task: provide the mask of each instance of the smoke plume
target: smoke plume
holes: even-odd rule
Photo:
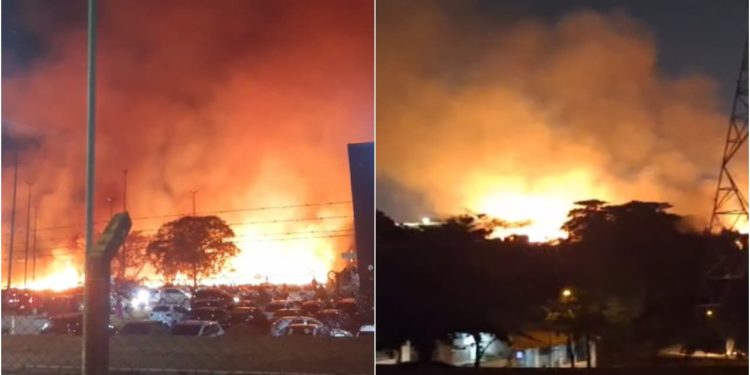
[[[530,19],[514,19],[466,24],[449,17],[465,8],[447,9],[421,5],[392,4],[378,11],[377,88],[379,208],[401,220],[418,218],[422,215],[454,215],[466,210],[497,215],[512,220],[533,220],[545,225],[548,232],[558,229],[573,201],[597,197],[617,204],[634,199],[672,202],[676,211],[705,221],[710,213],[728,118],[727,103],[719,103],[715,81],[695,73],[670,78],[657,67],[659,52],[646,26],[622,12],[577,11],[553,22]],[[743,189],[747,188],[746,167],[737,169]],[[415,15],[409,22],[398,22],[398,13]]]
[[[193,212],[191,191],[196,191],[196,210],[199,214],[225,210],[284,206],[351,200],[346,143],[372,141],[372,3],[367,1],[324,1],[313,6],[297,1],[120,1],[103,2],[100,6],[97,53],[96,217],[99,222],[109,217],[111,203],[115,212],[123,208],[123,170],[127,169],[127,209],[134,218]],[[34,205],[39,207],[39,228],[74,225],[69,231],[39,231],[40,248],[60,248],[55,238],[83,231],[85,182],[86,20],[64,27],[46,21],[55,9],[30,9],[23,14],[48,47],[35,61],[3,79],[3,121],[32,128],[44,135],[42,144],[20,157],[19,181],[33,180]],[[351,218],[292,222],[311,217],[352,216],[350,203],[306,207],[265,209],[222,214],[226,221],[244,223],[233,228],[244,241],[242,258],[248,268],[235,270],[243,277],[267,267],[289,268],[313,258],[331,268],[353,241],[351,237],[327,237],[352,227]],[[11,170],[6,162],[3,171],[3,225],[9,229]],[[152,231],[171,218],[135,220],[134,230]],[[307,240],[251,242],[256,239],[273,239],[303,232],[323,234]],[[18,203],[17,229],[25,225],[25,205]],[[16,236],[16,249],[23,249],[23,240]],[[311,272],[297,278],[310,281]],[[281,256],[286,262],[268,262]],[[4,249],[9,245],[5,228]],[[18,197],[26,197],[23,185]],[[78,10],[86,14],[82,3]]]

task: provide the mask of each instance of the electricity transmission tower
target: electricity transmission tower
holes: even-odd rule
[[[742,61],[736,88],[721,164],[711,217],[707,229],[710,234],[722,234],[728,230],[742,233],[746,233],[748,228],[748,203],[742,191],[747,186],[741,187],[732,172],[731,162],[740,158],[748,137],[748,46],[746,41]],[[704,282],[708,296],[701,306],[707,317],[713,316],[717,309],[722,308],[736,283],[746,282],[747,264],[740,254],[748,250],[748,242],[741,237],[736,243],[738,252],[732,253],[714,246],[716,259],[712,266],[707,270]]]
[[[745,229],[737,226],[748,226],[748,203],[731,172],[730,163],[745,143],[748,137],[748,76],[747,57],[748,51],[746,42],[743,54],[742,63],[735,93],[724,150],[722,158],[717,188],[715,193],[713,209],[708,229],[711,233],[724,228],[736,230]]]

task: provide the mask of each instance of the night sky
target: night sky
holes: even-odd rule
[[[476,5],[478,13],[490,18],[511,8],[515,12],[554,20],[569,12],[584,9],[590,9],[604,12],[618,9],[622,9],[632,16],[647,24],[656,41],[660,54],[658,62],[664,71],[676,74],[695,71],[710,75],[720,83],[722,95],[726,95],[727,101],[732,99],[740,64],[742,46],[747,39],[748,23],[748,2],[743,0],[683,0],[679,1],[663,0],[637,0],[633,1],[611,0],[525,0],[521,1],[506,0],[502,1],[477,1]],[[727,108],[732,104],[727,102]]]

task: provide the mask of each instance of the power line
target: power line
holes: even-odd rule
[[[235,213],[281,209],[300,208],[310,207],[329,206],[351,204],[351,201],[330,201],[332,202],[311,203],[291,205],[258,207],[246,208],[223,210],[197,213],[197,215],[207,215]],[[134,221],[139,220],[145,220],[163,218],[190,216],[184,213],[179,213],[175,214],[167,214],[146,216],[130,218]],[[76,224],[74,225],[64,225],[37,229],[37,231],[45,231],[63,229],[76,228],[83,227],[83,224]],[[98,221],[94,224],[105,224],[109,222],[109,220]]]
[[[287,223],[331,220],[348,219],[354,218],[350,215],[339,215],[337,216],[321,216],[317,217],[295,218],[283,219],[261,220],[230,223],[226,224],[233,227],[262,224]],[[77,233],[76,233],[67,236],[51,237],[38,238],[37,241],[74,241],[83,236]],[[144,233],[157,232],[160,228],[146,228],[144,229],[134,229],[133,232],[139,232]]]
[[[230,240],[231,242],[236,243],[270,242],[279,241],[301,240],[325,238],[348,237],[353,237],[354,228],[349,229],[333,230],[307,231],[285,232],[260,234],[261,237],[276,236],[271,238],[258,238],[236,241]],[[69,255],[84,255],[84,249],[77,249],[62,252],[42,253],[36,256],[40,258],[45,257],[53,257]],[[324,233],[332,233],[331,235],[309,236],[306,234],[322,234]],[[232,238],[238,238],[255,237],[249,235],[239,235]],[[37,250],[56,250],[53,246]],[[14,258],[14,261],[22,260],[25,258]],[[2,260],[7,261],[7,256]],[[299,235],[305,234],[304,237]]]

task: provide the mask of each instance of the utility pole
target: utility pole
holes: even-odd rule
[[[37,234],[38,212],[38,206],[35,206],[34,213],[34,233],[33,237],[32,262],[32,279],[35,283],[36,279],[35,275],[37,252],[36,254],[37,246]]]
[[[109,263],[104,255],[96,247],[94,241],[94,201],[95,167],[96,73],[96,0],[88,0],[87,74],[86,175],[85,208],[86,244],[83,325],[82,350],[82,375],[107,375],[109,368],[109,337],[108,333],[109,311]]]
[[[124,168],[123,175],[123,212],[127,212],[127,176],[128,170]]]
[[[192,196],[192,216],[196,216],[196,193],[198,192],[197,190],[193,190],[192,192],[191,190]]]
[[[124,280],[126,276],[127,266],[127,240],[122,246],[121,250],[121,254],[119,257],[120,263],[119,278]],[[127,212],[127,176],[128,170],[124,168],[123,173],[123,212]]]
[[[32,183],[27,183],[28,189],[28,200],[27,211],[26,234],[25,248],[24,265],[24,288],[28,287],[27,286],[28,276],[29,254],[29,249],[31,222],[31,199]]]
[[[10,289],[12,285],[12,273],[13,255],[13,251],[15,228],[16,199],[17,184],[18,162],[18,152],[17,149],[14,153],[14,168],[12,196],[11,221],[10,228],[9,250],[8,261],[8,270],[7,283],[6,287]]]

